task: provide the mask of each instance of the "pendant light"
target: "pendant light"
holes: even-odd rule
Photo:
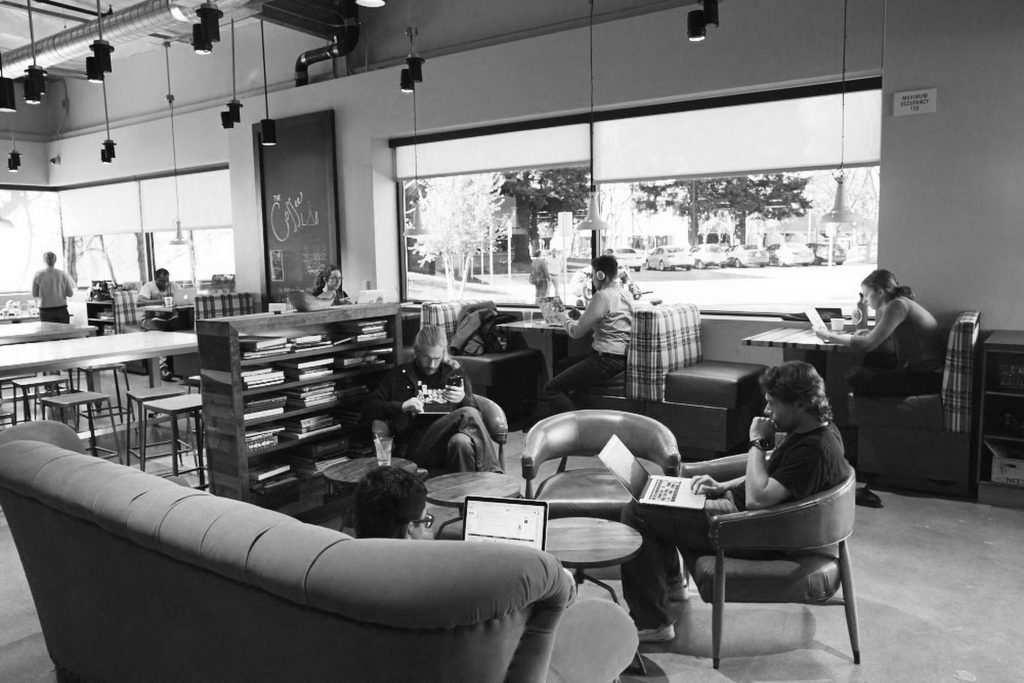
[[[89,46],[94,55],[86,58],[86,64],[87,80],[91,83],[104,83],[105,74],[112,71],[110,55],[115,49],[103,37],[103,18],[100,0],[96,1],[96,7],[98,38]]]
[[[406,30],[410,45],[410,50],[406,60],[406,67],[401,70],[400,79],[400,88],[403,93],[409,93],[414,92],[415,84],[423,81],[422,66],[425,60],[416,54],[415,41],[418,33],[413,14],[413,0],[409,0],[409,25]]]
[[[842,73],[841,78],[842,89],[841,100],[841,155],[839,168],[834,176],[837,186],[834,204],[832,210],[823,215],[820,222],[825,223],[848,223],[860,221],[864,219],[854,212],[847,203],[844,186],[845,174],[844,170],[845,150],[845,115],[846,73],[847,27],[847,12],[848,0],[843,0],[843,7]]]
[[[589,231],[593,232],[609,230],[609,225],[600,217],[596,184],[594,180],[594,86],[593,63],[593,24],[594,4],[593,0],[589,0],[590,9],[589,18],[589,62],[590,96],[589,145],[589,153],[590,161],[589,165],[590,183],[587,216],[575,227],[575,231],[584,232]]]
[[[13,128],[11,128],[11,135],[12,147],[8,161],[8,171],[12,173],[17,173],[21,164],[21,154],[16,149]]]
[[[262,146],[274,146],[277,144],[276,135],[276,122],[269,115],[269,108],[265,46],[264,22],[261,18],[260,22],[261,36],[261,49],[263,69],[264,92],[265,104],[265,119],[261,120],[260,125],[259,141]]]
[[[234,20],[232,17],[231,22],[231,38],[232,76],[232,99],[226,105],[228,110],[221,113],[222,127],[226,129],[233,128],[235,123],[240,123],[240,111],[243,105],[237,100],[236,83],[236,67],[235,34]]]
[[[188,241],[183,235],[180,214],[180,204],[176,150],[176,142],[174,118],[174,97],[171,86],[169,51],[171,45],[168,40],[163,43],[165,50],[166,71],[168,92],[166,97],[169,107],[169,115],[171,135],[173,172],[176,216],[175,221],[175,236],[168,243],[176,246],[187,245]]]
[[[27,0],[27,5],[30,35],[30,44],[32,56],[32,63],[26,70],[26,76],[24,82],[24,97],[26,102],[30,104],[40,104],[43,97],[46,93],[45,70],[37,65],[34,38],[34,27],[32,15],[32,0]]]
[[[108,105],[105,80],[102,84],[105,122],[106,138],[103,143],[101,151],[101,162],[105,164],[111,163],[115,156],[115,144],[110,135],[109,122]]]
[[[8,113],[16,111],[16,104],[14,83],[14,79],[3,77],[3,65],[2,56],[0,56],[0,112]]]
[[[385,0],[356,0],[356,5],[369,8],[379,8],[385,6]]]

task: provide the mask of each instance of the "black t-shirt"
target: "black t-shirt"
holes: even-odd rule
[[[790,495],[783,502],[791,500],[801,500],[838,484],[844,479],[847,466],[842,438],[834,424],[830,423],[806,433],[789,433],[783,442],[775,449],[767,463],[767,474],[786,488]],[[745,510],[745,488],[741,486],[732,490],[734,502],[739,510]]]

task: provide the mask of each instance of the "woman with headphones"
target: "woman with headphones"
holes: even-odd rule
[[[579,321],[571,319],[567,313],[561,314],[561,322],[571,338],[577,339],[593,331],[592,353],[548,381],[544,388],[542,401],[546,401],[548,414],[573,410],[574,406],[567,393],[577,388],[601,383],[623,372],[626,364],[626,353],[633,321],[633,296],[622,288],[618,275],[618,265],[615,256],[605,254],[593,260],[591,279],[594,293]]]

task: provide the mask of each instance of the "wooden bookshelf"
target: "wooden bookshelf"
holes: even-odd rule
[[[322,505],[328,487],[322,478],[305,479],[262,494],[250,488],[250,468],[279,462],[288,463],[290,449],[319,440],[354,435],[365,430],[364,425],[344,424],[341,428],[324,434],[295,440],[280,438],[277,444],[249,452],[245,438],[246,431],[274,426],[289,418],[335,413],[340,410],[358,410],[366,395],[343,397],[328,404],[303,407],[286,407],[284,413],[245,420],[245,406],[248,401],[309,384],[331,382],[338,386],[363,383],[372,391],[383,372],[393,367],[401,357],[401,317],[398,303],[345,305],[319,311],[248,315],[197,321],[197,331],[202,381],[203,410],[211,491],[217,495],[238,499],[297,515]],[[282,383],[247,388],[241,373],[263,366],[275,368],[278,361],[350,356],[353,352],[366,352],[385,347],[391,352],[377,355],[385,363],[347,368],[331,367],[331,374],[299,379],[287,379]],[[293,338],[320,333],[333,340],[346,339],[355,323],[377,321],[384,323],[386,333],[383,339],[343,343],[324,348],[284,352],[253,359],[244,359],[239,337]]]

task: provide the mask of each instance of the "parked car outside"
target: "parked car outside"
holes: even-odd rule
[[[661,246],[651,251],[648,255],[645,262],[647,268],[661,270],[683,268],[688,271],[694,266],[694,259],[687,247],[671,246]]]
[[[639,272],[644,263],[644,254],[632,248],[618,248],[613,250],[614,255],[620,267],[632,268],[635,271]]]
[[[810,243],[806,246],[811,249],[814,257],[813,264],[816,265],[828,264],[828,256],[829,248],[828,243]],[[842,265],[845,261],[847,257],[845,249],[838,244],[833,243],[832,248],[832,263],[835,265]]]
[[[694,259],[694,268],[701,269],[711,266],[722,267],[726,259],[724,250],[718,244],[704,244],[691,247],[690,252]]]
[[[768,263],[768,256],[766,251],[758,245],[744,245],[732,246],[726,253],[726,266],[741,268],[746,267],[755,267],[764,268]]]
[[[811,250],[805,244],[791,243],[770,245],[767,249],[769,261],[768,264],[775,266],[806,266],[811,264],[814,260],[814,256]]]

